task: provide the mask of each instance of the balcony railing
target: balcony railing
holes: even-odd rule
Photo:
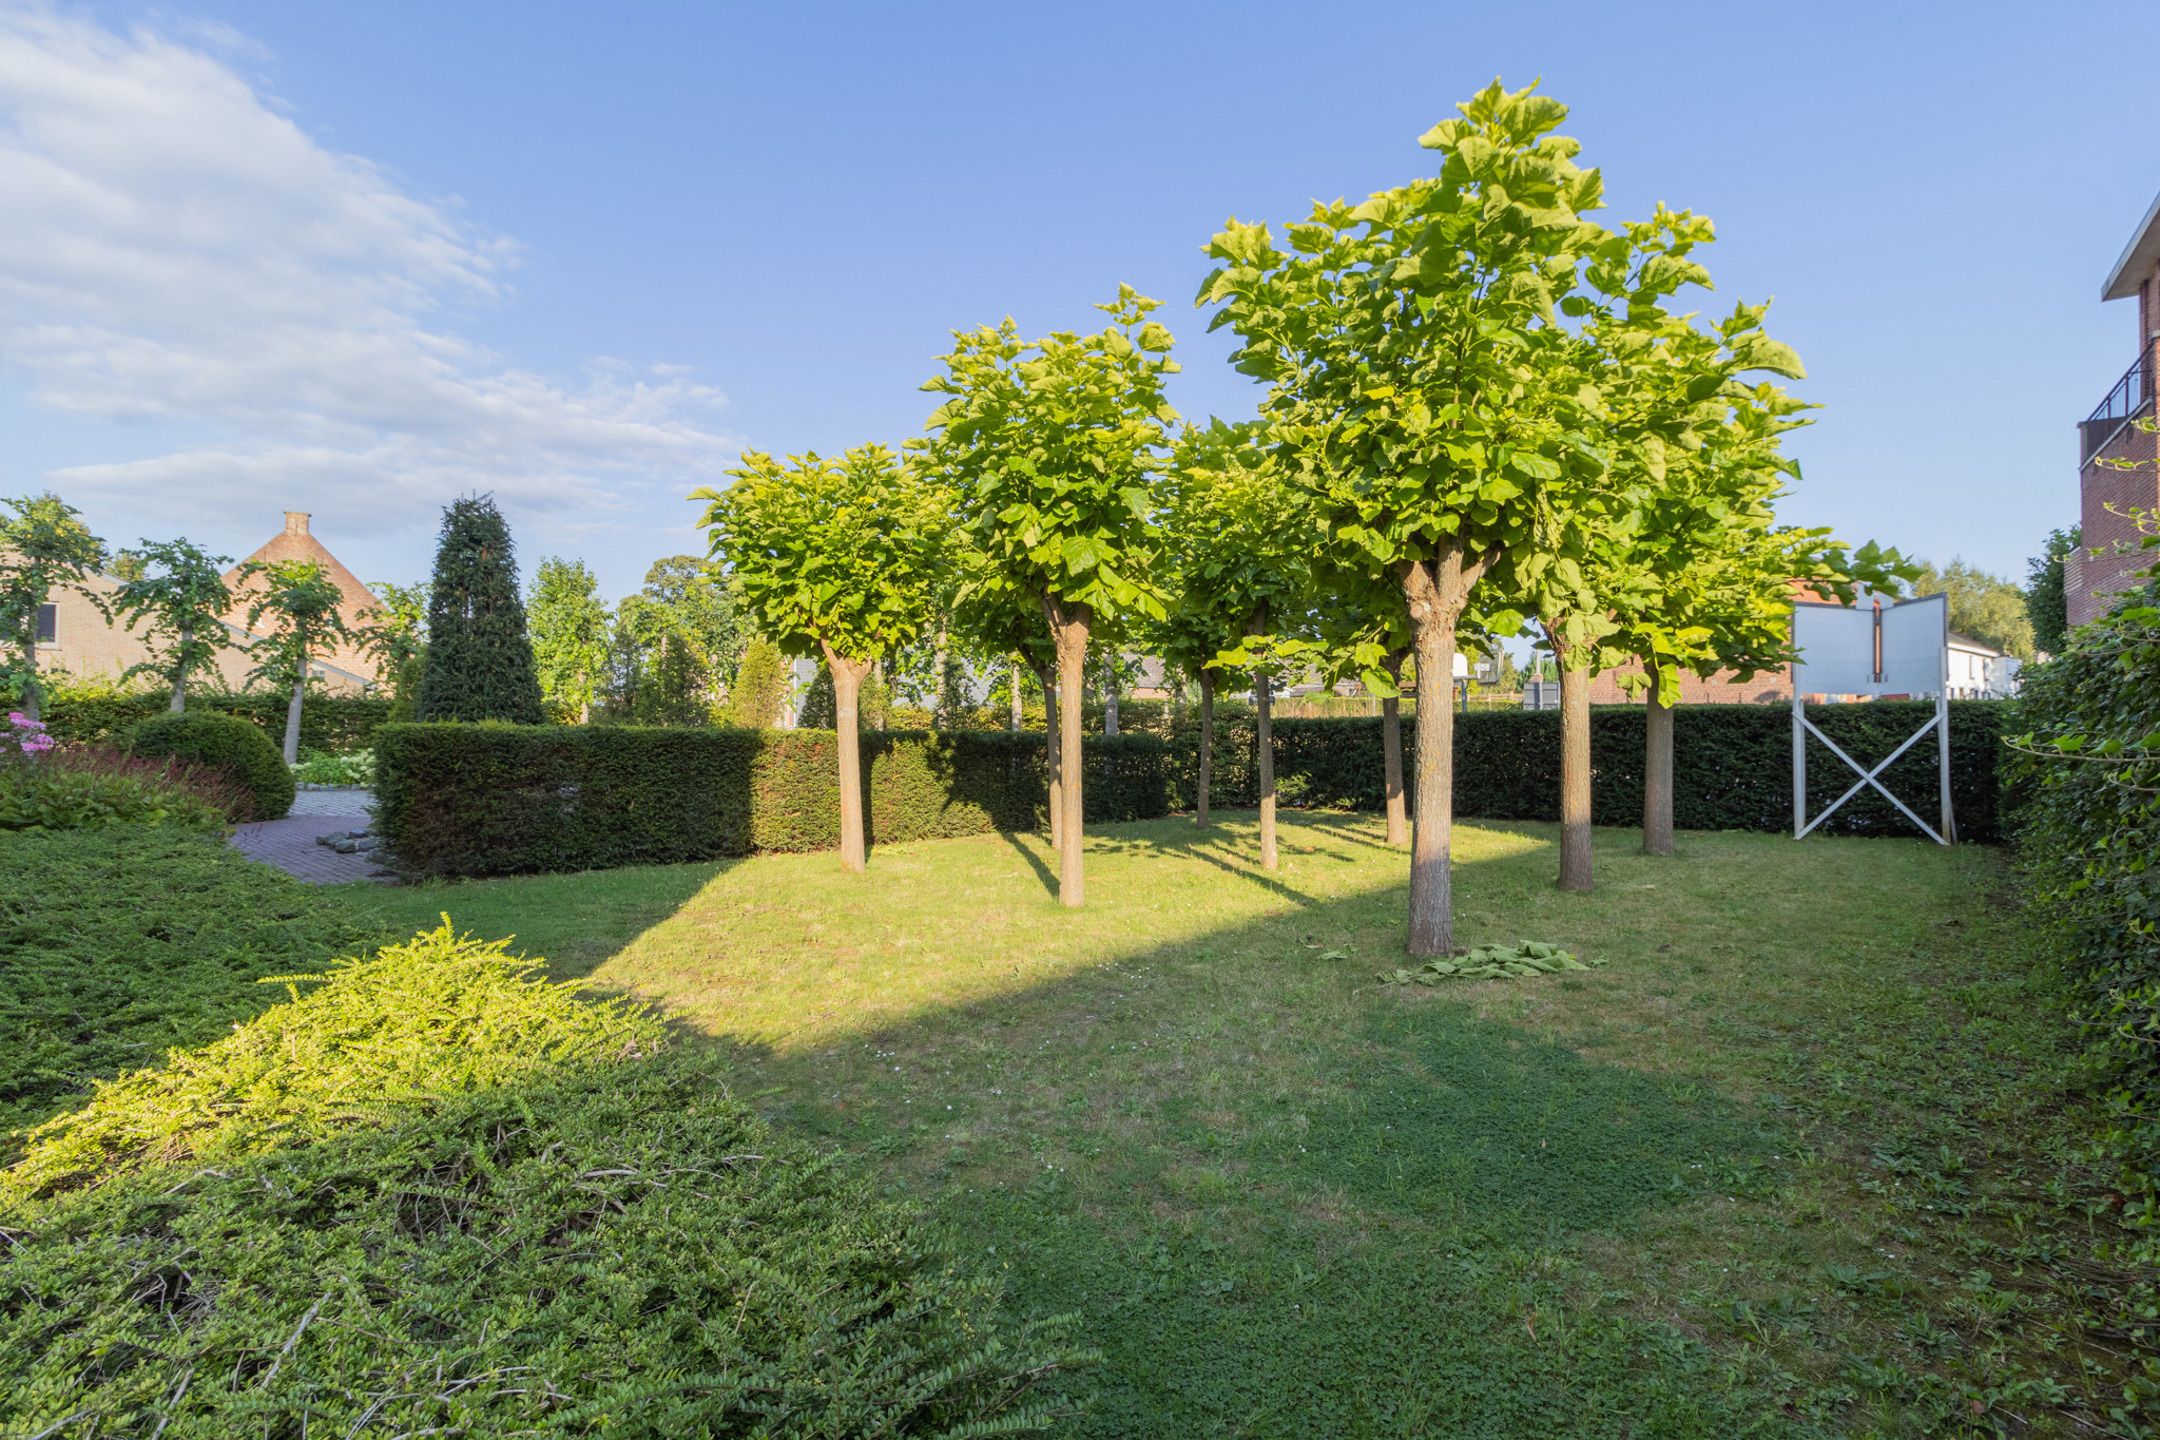
[[[2141,352],[2090,417],[2080,424],[2081,464],[2092,459],[2124,426],[2152,406],[2154,398],[2154,368],[2150,352]]]

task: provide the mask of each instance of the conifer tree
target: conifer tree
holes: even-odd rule
[[[504,721],[537,725],[543,718],[541,695],[507,524],[490,496],[461,497],[446,508],[430,592],[427,653],[418,709],[421,720]]]

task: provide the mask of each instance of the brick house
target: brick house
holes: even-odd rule
[[[116,678],[131,666],[152,658],[140,632],[105,616],[85,595],[71,589],[55,592],[39,614],[39,670],[89,679]],[[310,559],[322,564],[346,597],[340,611],[350,627],[379,602],[309,531],[306,512],[286,512],[284,530],[252,554],[248,560]],[[225,618],[228,647],[220,651],[213,666],[220,684],[234,690],[243,689],[254,662],[241,648],[256,637],[246,629],[247,599],[240,583],[241,565],[225,574],[237,601]],[[341,646],[317,658],[310,670],[331,693],[361,694],[380,680],[377,663],[354,647]],[[110,597],[123,582],[108,575],[93,576],[86,587],[101,597]]]
[[[2156,467],[2155,435],[2136,424],[2154,415],[2156,363],[2160,358],[2160,203],[2156,197],[2102,286],[2102,300],[2136,299],[2137,347],[2131,364],[2093,413],[2078,425],[2081,544],[2066,561],[2065,585],[2068,619],[2073,627],[2103,615],[2116,594],[2129,586],[2131,575],[2151,561],[2134,553],[2140,532],[2123,511],[2160,509],[2160,467]],[[2136,470],[2115,469],[2110,460],[2139,463]]]

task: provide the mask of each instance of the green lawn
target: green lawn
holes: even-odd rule
[[[1908,842],[1696,835],[1676,861],[1642,859],[1625,832],[1600,833],[1596,895],[1557,893],[1550,827],[1481,824],[1457,831],[1459,941],[1551,940],[1608,963],[1588,974],[1407,989],[1375,983],[1399,958],[1406,864],[1365,816],[1288,818],[1279,875],[1257,872],[1248,821],[1203,832],[1180,820],[1108,828],[1089,838],[1089,908],[1057,907],[1047,846],[1011,836],[880,847],[862,878],[824,854],[407,889],[355,888],[350,898],[401,930],[451,918],[651,1001],[710,1046],[717,1075],[783,1125],[848,1151],[936,1212],[1036,1312],[1077,1311],[1103,1358],[1082,1432],[1101,1436],[1630,1435],[2089,1433],[2111,1356],[2053,1319],[2084,1238],[2044,1192],[2073,1174],[2048,1140],[2061,1126],[2059,1036],[2007,899],[2001,855]]]

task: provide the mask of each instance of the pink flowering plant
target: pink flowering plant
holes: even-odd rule
[[[54,749],[58,743],[42,723],[19,711],[10,711],[7,716],[7,725],[0,729],[0,762],[25,762]]]

